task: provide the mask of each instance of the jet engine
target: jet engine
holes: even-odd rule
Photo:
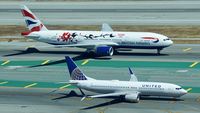
[[[125,95],[125,99],[126,101],[138,103],[140,98],[139,99],[139,95],[137,93],[135,94],[129,94]]]
[[[100,47],[96,47],[95,52],[98,56],[112,56],[114,51],[113,52],[113,48],[108,46],[98,46]]]

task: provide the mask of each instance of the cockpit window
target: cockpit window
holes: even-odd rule
[[[162,40],[164,41],[171,40],[168,38],[164,39]]]
[[[176,90],[179,90],[183,88],[181,88],[176,88]]]

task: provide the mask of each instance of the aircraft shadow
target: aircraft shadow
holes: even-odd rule
[[[85,52],[73,51],[39,51],[38,49],[34,48],[28,48],[28,49],[24,51],[20,50],[15,50],[20,52],[12,54],[4,55],[3,57],[13,56],[17,55],[21,55],[35,53],[50,54],[65,54],[63,55],[70,54],[78,54],[78,55],[72,58],[75,61],[87,59],[92,59],[105,60],[109,60],[112,58],[110,57],[104,57],[96,56],[93,54]],[[26,66],[26,68],[31,68],[38,67],[47,66],[59,64],[67,62],[64,60],[66,59],[59,59],[61,60],[52,61],[46,64],[42,64],[31,66]]]
[[[19,52],[11,54],[3,55],[3,57],[15,56],[18,55],[22,55],[34,53],[47,54],[64,54],[62,55],[71,54],[79,54],[71,59],[75,60],[73,61],[88,59],[93,59],[104,60],[108,60],[112,59],[112,55],[111,57],[109,56],[98,56],[93,53],[90,53],[82,51],[41,51],[36,48],[29,48],[25,50],[14,50]],[[158,56],[158,55],[154,53],[132,53],[128,52],[130,53],[124,52],[116,52],[115,55],[122,56]],[[27,66],[26,68],[30,68],[46,66],[54,65],[58,64],[65,63],[65,59],[61,59],[61,60],[52,61],[46,64],[43,64],[31,66]],[[159,56],[165,56],[169,54],[167,54],[160,54]]]
[[[99,104],[87,107],[80,109],[83,110],[94,109],[95,108],[107,106],[116,104],[124,102],[125,101],[123,101],[120,99],[115,99],[113,100]]]
[[[103,97],[106,98],[114,98],[114,100],[107,102],[103,103],[88,107],[82,108],[81,110],[93,109],[94,108],[106,106],[115,104],[123,102],[120,98],[112,97]],[[83,95],[78,94],[74,91],[72,90],[73,91],[69,91],[71,92],[67,94],[65,93],[58,93],[65,96],[56,97],[58,98],[54,98],[51,100],[58,100],[66,98],[75,97],[81,97],[82,99]]]
[[[105,60],[109,60],[112,58],[100,57],[89,57],[86,55],[82,54],[74,57],[71,58],[75,61],[82,60],[90,58],[91,59]],[[29,68],[40,67],[54,65],[64,63],[67,61],[65,59],[61,59],[61,60],[52,61],[52,62],[45,64],[41,64],[32,66],[28,66],[25,68]]]
[[[123,97],[115,97],[111,96],[109,97],[103,97],[101,98],[106,98],[113,99],[113,100],[102,103],[95,105],[94,105],[87,107],[81,108],[81,110],[85,110],[92,109],[96,108],[101,107],[112,105],[122,103],[132,103],[125,100],[124,99]],[[145,96],[141,96],[140,100],[146,100],[161,101],[185,101],[182,99],[169,98],[159,97],[153,97]],[[65,96],[58,97],[51,100],[57,100],[66,98],[75,97],[81,97],[82,99],[83,95],[79,94],[78,94],[74,91],[73,90],[71,91],[67,94],[68,93],[58,93]]]
[[[67,94],[65,93],[58,93],[65,96],[63,96],[51,99],[53,100],[57,100],[71,97],[83,97],[83,95],[80,95],[76,93],[76,92],[72,90],[73,91],[69,91],[71,92]]]
[[[86,52],[82,51],[41,51],[36,48],[28,48],[25,50],[14,50],[18,52],[17,53],[13,53],[5,55],[3,55],[3,57],[7,57],[12,56],[22,55],[34,53],[45,54],[65,54],[63,55],[70,54],[80,54],[78,55],[82,54],[86,54]],[[120,52],[115,52],[114,55],[125,56],[168,56],[168,54],[159,54],[159,55],[156,53],[142,53],[134,52],[118,51]],[[98,57],[100,56],[96,56],[89,54],[89,57],[93,57],[92,56],[97,58]]]
[[[127,101],[126,100],[114,97],[105,97],[108,98],[114,98],[116,99],[106,102],[91,106],[83,108],[80,110],[85,110],[92,109],[96,108],[101,107],[112,105],[122,103],[132,103]],[[158,97],[160,98],[152,97],[147,97],[149,98],[145,97],[142,97],[139,99],[143,100],[147,100],[162,101],[185,101],[181,99],[167,98],[162,98]]]
[[[25,50],[14,50],[18,53],[6,54],[8,55],[3,55],[3,57],[13,56],[22,55],[35,53],[44,54],[81,54],[85,52],[75,51],[41,51],[35,48],[29,48]]]
[[[115,53],[115,55],[122,56],[168,56],[168,54],[164,54],[162,53],[158,55],[157,53],[145,53],[131,52],[132,53],[128,52],[117,52],[119,53]]]
[[[139,99],[144,100],[148,100],[161,101],[185,101],[183,99],[175,98],[171,98],[157,97],[148,97],[144,96],[143,98],[143,96]]]

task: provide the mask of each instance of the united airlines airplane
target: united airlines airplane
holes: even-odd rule
[[[113,31],[111,27],[107,24],[103,24],[102,29],[101,31],[86,31],[64,30],[48,30],[40,20],[25,6],[21,6],[21,11],[25,19],[25,21],[29,30],[28,32],[22,32],[21,34],[24,36],[35,40],[53,45],[56,47],[73,47],[86,48],[88,53],[89,52],[93,52],[98,56],[112,56],[114,51],[115,51],[120,48],[141,49],[156,49],[158,54],[160,54],[160,51],[164,48],[169,46],[173,44],[172,40],[165,36],[160,34],[148,32],[117,32]]]
[[[140,82],[134,74],[132,70],[129,68],[130,75],[130,79],[129,81],[109,80],[97,80],[89,77],[84,74],[74,62],[70,57],[66,56],[65,58],[67,63],[69,72],[71,79],[68,83],[73,85],[79,88],[81,92],[84,96],[81,100],[83,100],[87,97],[92,98],[105,97],[116,96],[121,97],[127,101],[134,102],[139,102],[140,96],[157,96],[170,97],[177,98],[187,93],[188,92],[179,86],[174,84],[157,82]],[[89,96],[85,95],[82,89],[98,93],[102,93],[98,95]]]

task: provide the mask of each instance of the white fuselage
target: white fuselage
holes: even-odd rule
[[[121,92],[125,92],[129,93],[134,92],[139,92],[139,95],[144,96],[156,96],[173,97],[179,97],[187,93],[187,91],[186,91],[179,86],[174,84],[167,83],[151,82],[138,82],[124,81],[112,80],[114,81],[102,80],[70,80],[70,82],[78,82],[77,87],[90,91],[98,93],[104,93],[102,94],[108,93]]]
[[[173,42],[167,37],[163,35],[154,33],[146,32],[112,32],[92,31],[73,31],[55,30],[50,30],[46,31],[32,32],[26,36],[35,40],[51,44],[56,45],[65,45],[78,44],[84,42],[82,41],[86,42],[87,40],[91,41],[92,40],[99,41],[97,40],[104,41],[108,41],[113,42],[117,44],[117,45],[113,47],[118,48],[127,48],[146,49],[162,49],[169,46],[173,44]]]

